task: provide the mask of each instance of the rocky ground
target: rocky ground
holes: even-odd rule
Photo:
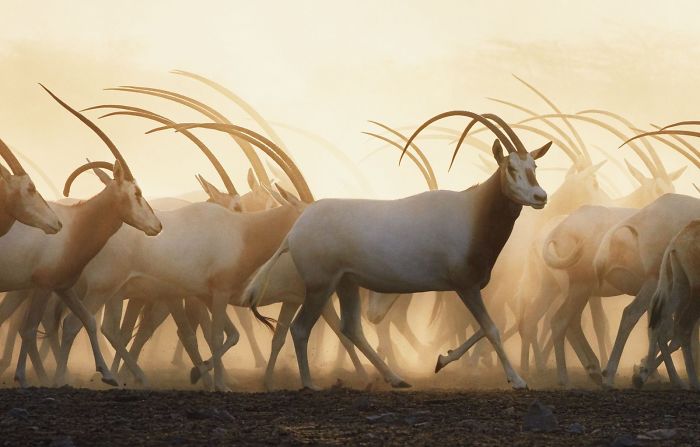
[[[589,386],[583,378],[578,378],[583,389],[514,392],[506,389],[489,390],[468,390],[468,380],[460,390],[428,388],[417,383],[419,390],[391,391],[378,384],[366,390],[350,389],[340,380],[323,392],[299,391],[210,393],[194,390],[168,390],[174,383],[162,382],[151,390],[106,389],[91,389],[64,387],[60,388],[0,389],[0,445],[76,446],[117,445],[139,446],[289,444],[394,445],[546,445],[700,445],[700,393],[659,388],[641,390],[602,391]],[[493,383],[502,384],[502,377],[494,373]],[[246,383],[238,382],[237,387],[248,389]]]

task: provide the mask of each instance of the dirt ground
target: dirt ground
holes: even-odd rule
[[[353,383],[352,375],[340,372],[320,383],[328,388],[322,392],[297,391],[209,393],[198,390],[171,373],[159,375],[166,378],[149,390],[109,389],[87,376],[83,385],[94,389],[65,387],[60,388],[0,389],[0,445],[62,446],[125,445],[133,446],[290,444],[365,445],[537,445],[700,445],[700,393],[667,389],[659,385],[643,390],[604,391],[596,389],[582,376],[575,377],[576,390],[510,391],[501,374],[492,373],[471,378],[446,375],[412,379],[415,388],[405,391],[392,391],[377,381],[363,390],[360,383]],[[260,389],[259,374],[239,374],[233,389]],[[295,388],[296,379],[293,374],[281,374],[280,387]],[[550,377],[530,378],[531,387],[542,386]],[[494,387],[490,390],[470,389],[473,383]],[[534,401],[543,404],[538,412],[531,408]],[[536,429],[551,431],[530,431],[529,423]]]

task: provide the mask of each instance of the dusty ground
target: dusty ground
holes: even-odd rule
[[[369,391],[345,388],[345,384],[357,387],[346,374],[338,373],[346,382],[321,382],[330,389],[321,392],[299,391],[208,393],[197,391],[177,378],[161,373],[169,380],[151,385],[158,390],[103,389],[87,378],[85,384],[97,389],[62,388],[0,389],[0,445],[90,446],[95,445],[164,445],[319,444],[399,445],[454,444],[498,445],[700,445],[700,393],[670,390],[657,386],[649,390],[600,391],[591,387],[583,377],[575,378],[580,390],[558,390],[515,392],[504,389],[486,391],[469,389],[471,382],[504,387],[502,374],[468,378],[447,375],[412,380],[419,390],[393,392],[377,382]],[[526,431],[525,416],[535,400],[550,408],[556,420],[551,432]],[[240,374],[235,389],[256,389],[260,374]],[[295,382],[291,374],[289,379],[280,380],[280,385],[293,387]],[[428,388],[431,384],[447,384],[444,389]],[[530,380],[534,387],[549,377]],[[460,390],[453,389],[457,382],[461,383]],[[166,390],[175,386],[186,390]]]

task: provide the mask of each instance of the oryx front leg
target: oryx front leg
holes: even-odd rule
[[[340,304],[341,316],[341,327],[343,332],[379,371],[386,382],[390,383],[393,388],[406,388],[411,386],[395,373],[382,361],[377,353],[367,341],[364,335],[361,324],[361,310],[359,292],[359,287],[349,279],[345,278],[339,282],[337,289]]]
[[[46,308],[48,298],[50,291],[45,291],[33,290],[32,296],[29,307],[19,332],[21,337],[21,346],[15,374],[15,379],[20,385],[23,388],[27,386],[26,375],[26,364],[27,354],[29,354],[40,382],[45,383],[48,381],[46,374],[37,349],[36,336],[38,327]]]
[[[605,387],[614,387],[615,377],[624,346],[632,330],[640,318],[646,311],[657,285],[657,278],[649,279],[645,282],[632,302],[624,309],[615,341],[606,369],[603,372]]]
[[[225,319],[228,318],[226,311],[230,295],[230,293],[214,292],[212,296],[212,305],[211,309],[212,317],[211,335],[212,359],[214,371],[214,386],[217,391],[229,391],[228,385],[225,382],[225,372],[222,359],[224,352],[224,337]]]
[[[179,338],[182,343],[185,350],[188,354],[194,366],[199,369],[205,389],[210,390],[213,386],[212,380],[207,367],[203,362],[197,346],[197,342],[196,335],[189,323],[181,299],[167,299],[166,302],[173,318],[177,326],[177,331]]]
[[[71,288],[56,292],[62,299],[70,310],[82,323],[88,334],[96,365],[96,369],[102,376],[103,382],[113,386],[118,386],[118,383],[107,366],[100,350],[95,318],[93,316],[83,304],[74,290]]]
[[[360,379],[364,381],[368,378],[367,373],[358,357],[353,345],[352,341],[347,338],[342,332],[341,323],[331,301],[329,301],[324,308],[322,314],[325,321],[340,340],[341,344],[347,352]]]
[[[479,328],[467,341],[454,350],[449,350],[447,355],[439,355],[435,369],[435,373],[439,372],[443,368],[449,364],[459,359],[470,350],[472,346],[486,336],[482,328]]]
[[[486,337],[490,342],[494,348],[503,366],[508,380],[514,389],[526,389],[528,384],[519,376],[512,366],[503,348],[500,338],[499,332],[488,313],[483,302],[480,291],[476,286],[470,289],[458,290],[457,292],[464,303],[473,315],[481,327],[484,332]]]

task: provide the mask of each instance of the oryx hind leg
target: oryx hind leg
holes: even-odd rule
[[[200,375],[202,378],[205,389],[209,390],[213,388],[213,383],[211,377],[198,349],[196,335],[189,322],[181,299],[166,299],[166,303],[177,326],[177,331],[179,338],[182,342],[184,348],[191,360],[194,366],[200,370]]]
[[[269,391],[273,389],[274,370],[278,356],[283,346],[292,321],[300,305],[295,303],[283,302],[278,318],[271,344],[271,348],[270,357],[265,371],[264,382],[265,388]]]
[[[505,371],[508,380],[514,389],[526,389],[528,384],[521,378],[512,366],[510,361],[501,343],[499,331],[493,322],[483,302],[479,288],[475,286],[474,287],[457,291],[464,304],[465,304],[483,330],[486,337],[494,348]]]
[[[238,307],[234,307],[234,311],[237,316],[241,326],[242,331],[244,332],[250,346],[255,362],[255,368],[261,368],[266,365],[265,358],[262,353],[254,332],[252,319],[251,317],[251,313],[245,309]]]
[[[48,297],[51,291],[34,289],[31,295],[31,300],[19,333],[21,338],[21,346],[15,374],[15,379],[23,388],[27,386],[26,375],[26,366],[27,354],[30,357],[36,373],[41,383],[46,383],[48,379],[41,360],[37,347],[37,330],[47,306]]]
[[[101,352],[98,339],[96,322],[94,317],[83,304],[74,290],[71,288],[56,292],[61,298],[74,315],[76,315],[86,329],[90,342],[97,371],[102,375],[102,381],[110,385],[119,386],[117,381],[106,364]]]
[[[405,388],[411,386],[390,369],[381,359],[365,338],[361,324],[361,306],[359,294],[359,286],[346,276],[340,280],[336,290],[340,301],[341,319],[341,325],[342,331],[377,369],[381,374],[386,382],[390,383],[393,388]]]
[[[350,340],[342,333],[341,322],[335,310],[331,301],[329,301],[324,308],[322,312],[323,318],[339,339],[341,344],[347,352],[360,379],[364,381],[368,378],[367,373],[364,367],[358,357],[351,340]]]

